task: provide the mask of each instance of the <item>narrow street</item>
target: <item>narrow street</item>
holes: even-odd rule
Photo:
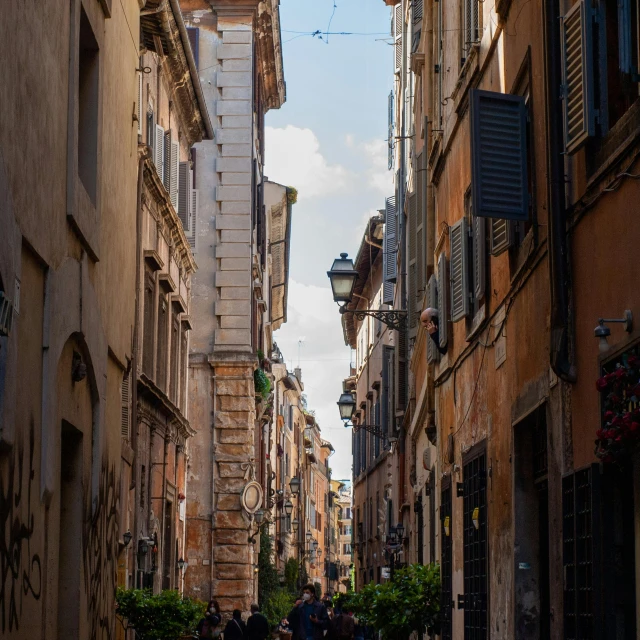
[[[3,2],[0,27],[0,635],[8,640],[632,640],[640,637],[640,238],[640,0],[46,0],[39,2]]]

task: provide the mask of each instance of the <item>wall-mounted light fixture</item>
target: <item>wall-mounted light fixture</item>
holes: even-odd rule
[[[127,531],[123,534],[122,539],[123,537],[124,548],[128,547],[132,539],[132,533],[129,531]]]
[[[298,495],[300,491],[300,486],[301,482],[299,476],[295,476],[291,478],[290,483],[289,482],[292,495]]]
[[[600,318],[598,321],[598,325],[594,331],[594,335],[599,341],[599,351],[602,353],[607,353],[609,346],[607,339],[610,335],[610,329],[605,325],[611,323],[620,323],[624,325],[624,330],[629,334],[633,328],[633,318],[631,310],[625,310],[623,318],[614,319]]]

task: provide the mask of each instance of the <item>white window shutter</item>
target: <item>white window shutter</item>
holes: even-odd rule
[[[427,239],[426,235],[427,221],[427,186],[426,155],[423,150],[416,158],[417,176],[416,175],[417,207],[417,281],[418,298],[420,303],[426,290],[427,272]]]
[[[486,259],[486,245],[485,222],[484,218],[474,216],[473,221],[473,233],[472,237],[473,245],[473,255],[474,263],[473,267],[474,287],[474,295],[477,300],[483,299],[485,292],[485,285],[486,275],[485,271]]]
[[[417,220],[418,216],[417,203],[417,196],[415,192],[410,194],[408,200],[409,226],[408,230],[409,242],[408,283],[408,305],[409,327],[411,329],[415,327],[417,323],[416,313],[417,303],[417,244],[418,237],[417,228]]]
[[[179,169],[178,214],[186,232],[190,227],[190,213],[192,198],[192,184],[191,180],[189,162],[179,162]]]
[[[138,72],[138,96],[137,109],[138,127],[137,131],[138,135],[142,135],[142,111],[143,89],[143,76],[142,72]]]
[[[466,219],[462,218],[450,228],[449,236],[450,244],[450,272],[451,294],[451,320],[455,322],[467,317],[469,310],[468,253],[468,236]]]
[[[593,14],[589,0],[578,0],[562,19],[561,29],[562,37],[562,56],[564,119],[565,148],[568,153],[573,153],[582,146],[588,137],[594,135],[595,127],[593,68]]]
[[[170,166],[169,189],[170,198],[175,210],[177,210],[178,204],[179,173],[179,143],[172,141],[171,144],[171,157]]]
[[[164,152],[162,181],[168,193],[170,193],[172,158],[172,144],[171,131],[165,133],[164,140]]]
[[[393,23],[394,47],[394,61],[395,73],[397,74],[401,73],[403,56],[403,14],[402,10],[403,4],[402,2],[395,6],[394,11]]]
[[[121,437],[127,440],[130,438],[130,372],[125,372],[121,386]]]
[[[385,230],[383,242],[383,280],[386,282],[395,282],[397,278],[397,229],[396,206],[396,199],[393,195],[392,197],[387,198],[385,205]],[[387,299],[383,301],[387,304]]]
[[[164,143],[165,129],[159,125],[156,125],[156,129],[154,149],[155,156],[154,157],[154,161],[157,173],[162,181],[164,177],[164,154],[165,148]]]
[[[198,233],[198,220],[199,198],[199,191],[193,188],[192,193],[191,222],[190,229],[188,236],[188,239],[193,256],[197,254],[198,246],[197,231]]]
[[[448,297],[449,293],[449,281],[448,264],[445,253],[441,253],[438,260],[437,267],[437,306],[439,313],[439,341],[440,347],[446,348],[448,341],[448,333],[449,311]],[[431,306],[431,300],[429,300],[429,306]]]
[[[492,255],[497,256],[509,249],[512,243],[514,226],[511,221],[503,219],[490,219],[490,250]]]

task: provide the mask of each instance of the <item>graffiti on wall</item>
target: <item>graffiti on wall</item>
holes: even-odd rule
[[[35,443],[33,422],[31,422],[29,434],[29,446],[28,457],[26,461],[24,444],[19,438],[9,454],[0,459],[0,628],[3,633],[18,630],[25,598],[40,599],[42,574],[40,555],[33,550],[33,536],[35,528],[32,506],[32,490],[35,478],[34,463],[34,453]]]
[[[100,475],[96,508],[92,516],[90,509],[86,519],[83,534],[83,552],[85,585],[88,601],[89,639],[93,640],[113,638],[115,634],[114,603],[117,581],[119,488],[114,466],[109,469],[107,463],[103,462]],[[92,500],[88,500],[89,510]]]

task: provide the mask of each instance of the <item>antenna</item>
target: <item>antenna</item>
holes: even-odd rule
[[[305,340],[305,336],[300,336],[298,339],[298,368],[300,368],[300,350],[304,345]]]

